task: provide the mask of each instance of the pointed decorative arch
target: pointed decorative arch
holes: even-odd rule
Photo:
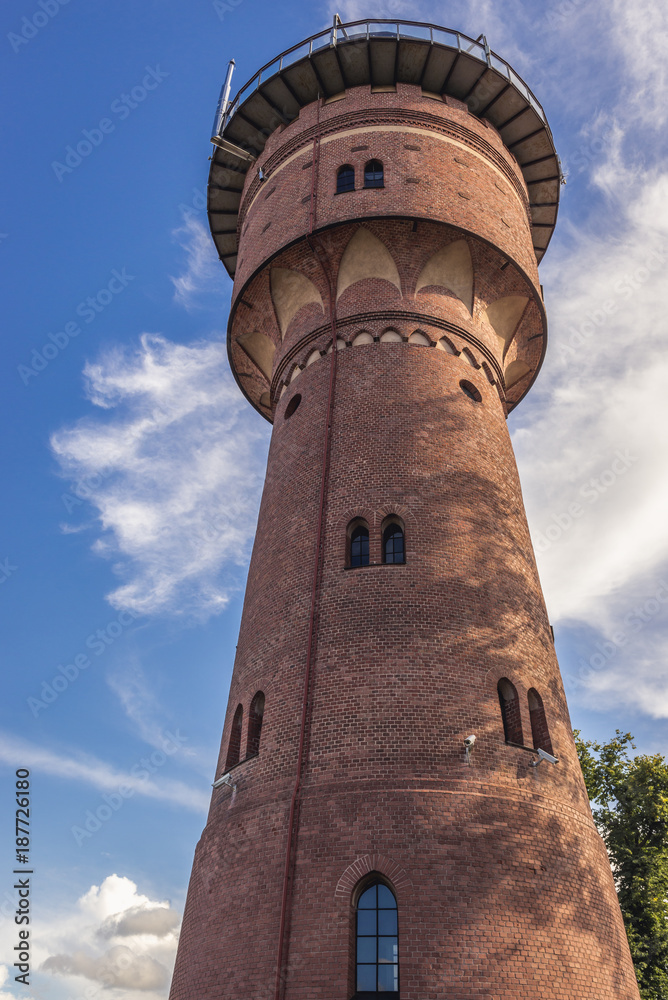
[[[283,338],[290,323],[297,313],[305,306],[312,303],[320,306],[324,315],[324,306],[321,294],[313,282],[300,272],[285,268],[273,267],[270,273],[271,296],[282,337]]]
[[[374,341],[371,333],[363,330],[358,333],[354,338],[352,342],[352,346],[358,346],[370,344],[373,344]]]
[[[380,340],[381,343],[403,343],[403,339],[400,333],[393,328],[389,328],[381,333]]]
[[[399,893],[412,886],[412,882],[405,870],[393,859],[381,854],[368,854],[358,858],[342,873],[335,890],[335,897],[348,901],[360,879],[372,872],[377,871],[391,881],[395,889]]]
[[[504,373],[504,377],[506,388],[510,388],[526,375],[530,370],[530,366],[520,359],[516,359],[507,366]]]
[[[256,330],[245,333],[238,337],[236,342],[244,351],[267,379],[271,379],[274,358],[276,347],[272,340],[267,336]]]
[[[469,312],[472,313],[473,297],[473,269],[470,251],[466,241],[461,239],[436,252],[427,262],[419,275],[416,286],[416,294],[423,288],[429,286],[441,286],[456,295],[464,304]]]
[[[337,301],[347,288],[358,281],[370,278],[378,278],[389,281],[401,292],[401,285],[398,269],[387,247],[372,233],[364,227],[360,227],[351,238],[343,254],[339,267],[337,286]]]
[[[500,342],[500,347],[503,353],[513,339],[529,300],[526,296],[515,295],[502,298],[491,304],[481,314],[481,319],[489,323],[493,328]]]

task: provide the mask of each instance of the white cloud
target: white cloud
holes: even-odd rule
[[[178,752],[178,744],[173,741],[162,755],[160,765],[156,764],[156,777],[151,777],[140,761],[127,771],[121,771],[89,754],[64,756],[38,746],[20,738],[0,733],[0,761],[13,765],[17,759],[25,762],[25,766],[38,769],[43,773],[67,780],[85,783],[101,791],[116,792],[122,787],[132,790],[133,794],[182,806],[200,812],[205,812],[209,804],[209,795],[204,791],[163,775],[158,768],[167,763],[172,753]],[[177,740],[185,740],[178,731],[175,735]]]
[[[619,71],[624,83],[624,101],[630,114],[652,129],[662,129],[665,125],[668,112],[665,99],[668,88],[668,11],[664,4],[656,3],[652,0],[640,0],[632,5],[620,0],[613,0],[611,7],[612,21],[611,41],[616,48],[616,55],[624,69]]]
[[[140,906],[136,906],[123,913],[115,914],[107,919],[98,932],[101,937],[120,937],[140,935],[149,935],[157,937],[163,937],[173,931],[180,921],[177,913],[166,906],[155,906],[148,908]]]
[[[107,597],[114,607],[146,614],[165,612],[202,618],[222,610],[239,583],[239,570],[248,558],[264,469],[264,446],[268,436],[262,422],[248,407],[227,369],[223,343],[203,341],[181,346],[156,335],[143,334],[136,352],[115,350],[85,368],[88,397],[99,408],[112,412],[107,417],[87,418],[53,435],[51,443],[65,476],[86,486],[86,496],[97,511],[103,533],[93,547],[98,553],[117,560],[114,569],[125,581]]]
[[[9,968],[5,965],[0,964],[0,1000],[20,1000],[31,1000],[33,999],[25,994],[25,986],[19,983],[18,993],[10,993],[5,991],[5,988],[15,988],[11,977]]]
[[[39,957],[37,969],[40,983],[47,985],[52,976],[61,979],[73,998],[91,997],[91,987],[81,980],[96,984],[98,988],[92,995],[102,997],[110,990],[122,990],[124,1000],[143,999],[165,996],[175,955],[179,916],[167,901],[156,901],[138,892],[137,886],[131,879],[114,874],[107,877],[99,886],[94,885],[72,906],[61,906],[58,913],[43,921],[39,931]]]
[[[549,611],[576,653],[566,669],[580,703],[595,710],[635,709],[654,717],[668,717],[666,605],[654,598],[668,578],[668,523],[665,513],[668,490],[668,419],[665,281],[668,258],[668,173],[657,167],[658,148],[649,144],[644,162],[636,156],[644,120],[632,123],[626,107],[613,108],[612,118],[625,124],[614,128],[587,165],[589,173],[579,180],[581,200],[585,182],[594,195],[589,214],[559,226],[557,239],[541,268],[550,325],[550,343],[544,368],[534,390],[512,419],[515,448]]]
[[[137,955],[127,946],[116,946],[99,955],[93,956],[79,949],[72,954],[59,954],[51,957],[43,964],[43,969],[50,972],[84,977],[97,982],[108,988],[120,988],[140,990],[157,990],[167,985],[168,973],[163,965],[147,955]]]
[[[225,290],[225,272],[219,260],[210,234],[201,221],[190,213],[184,217],[182,226],[175,230],[173,234],[185,252],[187,263],[186,269],[180,276],[171,278],[175,290],[174,297],[177,302],[189,309],[210,303],[210,295],[222,295]]]

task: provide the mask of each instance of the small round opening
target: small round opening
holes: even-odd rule
[[[299,406],[301,402],[301,394],[297,393],[290,399],[287,405],[284,416],[284,420],[292,416]]]
[[[463,392],[472,400],[478,403],[482,401],[482,396],[478,389],[470,382],[466,380],[462,380],[459,384]]]

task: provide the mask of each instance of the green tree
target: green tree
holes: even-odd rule
[[[662,755],[629,757],[629,749],[635,749],[632,736],[617,730],[615,737],[605,744],[582,740],[579,730],[575,732],[576,745],[596,823],[608,850],[641,994],[643,1000],[668,1000],[668,764]]]

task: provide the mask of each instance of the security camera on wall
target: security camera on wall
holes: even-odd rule
[[[545,761],[554,764],[559,763],[558,758],[550,754],[546,751],[539,748],[537,752],[539,759],[538,761],[532,760],[530,766],[534,767],[538,767],[541,762]]]
[[[471,748],[476,741],[476,736],[472,734],[464,740],[464,744],[466,748]]]

